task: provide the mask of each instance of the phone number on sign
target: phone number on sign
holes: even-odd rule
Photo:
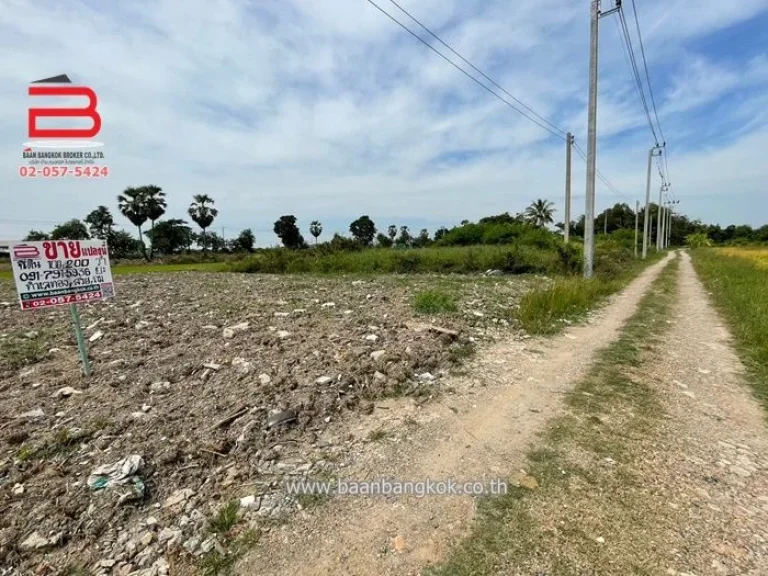
[[[96,292],[92,292],[77,294],[72,294],[39,299],[28,301],[23,301],[22,304],[23,309],[31,309],[86,301],[100,299],[102,298],[102,294],[101,290]]]
[[[110,174],[107,166],[89,166],[83,167],[79,166],[75,167],[63,166],[46,166],[42,167],[32,166],[20,166],[19,171],[20,177],[31,178],[59,178],[64,177],[87,178],[101,178],[106,177]]]

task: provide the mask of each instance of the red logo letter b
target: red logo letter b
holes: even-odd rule
[[[88,106],[84,108],[30,108],[28,112],[28,129],[30,138],[89,138],[97,135],[101,127],[101,118],[96,109],[97,97],[94,91],[88,87],[56,86],[31,86],[29,90],[29,96],[83,96],[88,98]],[[37,128],[37,121],[38,117],[86,117],[92,119],[94,125],[90,128]]]

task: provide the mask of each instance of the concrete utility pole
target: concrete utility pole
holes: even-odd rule
[[[666,186],[663,182],[660,187],[659,194],[659,204],[657,216],[657,232],[656,236],[657,250],[663,250],[663,220],[665,216],[664,214],[665,210],[662,201],[662,195],[666,190]]]
[[[571,211],[571,159],[573,140],[573,135],[569,132],[566,139],[566,174],[565,197],[565,202],[564,243],[569,243]]]
[[[662,214],[662,221],[660,230],[661,234],[660,245],[660,249],[663,250],[666,248],[666,232],[668,208],[667,209],[668,202],[665,201],[663,205],[664,207]]]
[[[608,231],[607,229],[608,225],[608,219],[609,209],[606,209],[605,213],[604,214],[604,234],[607,235]]]
[[[649,232],[649,214],[651,181],[652,169],[652,161],[653,157],[661,154],[661,149],[657,146],[649,150],[647,177],[646,200],[644,214],[644,226],[643,243],[642,258],[646,260],[650,235]]]
[[[584,256],[584,275],[587,279],[592,277],[594,268],[594,219],[595,197],[596,153],[597,109],[598,91],[598,75],[599,19],[620,10],[621,2],[617,1],[618,6],[604,13],[600,11],[601,0],[592,0],[591,5],[589,88],[587,150],[586,192],[585,209]]]
[[[634,257],[637,258],[638,256],[638,247],[639,225],[639,201],[636,201],[635,222],[635,228],[634,251]]]

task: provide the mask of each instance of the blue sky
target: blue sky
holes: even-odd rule
[[[88,2],[5,0],[0,23],[0,239],[20,238],[30,229],[84,215],[100,203],[115,209],[115,196],[129,185],[158,184],[168,193],[169,217],[184,217],[193,193],[210,193],[221,213],[213,227],[230,237],[246,226],[255,230],[261,246],[275,242],[270,225],[282,214],[295,214],[305,233],[310,220],[321,219],[327,233],[346,230],[351,219],[368,213],[382,230],[390,223],[430,229],[505,211],[518,212],[537,197],[552,199],[563,216],[564,144],[505,106],[400,29],[364,0],[257,0]],[[694,5],[684,0],[636,0],[661,122],[668,143],[670,180],[681,211],[705,221],[759,225],[768,222],[768,163],[763,159],[768,148],[768,0],[702,0]],[[589,0],[401,0],[401,4],[522,101],[585,144],[589,17]],[[63,73],[98,91],[110,177],[102,181],[20,179],[20,145],[26,138],[27,83]],[[619,40],[614,16],[601,21],[598,167],[624,194],[619,197],[597,182],[597,210],[618,202],[644,199],[647,150],[653,143]],[[573,215],[583,212],[585,179],[583,162],[574,154]],[[406,23],[407,18],[388,0],[376,2]],[[653,197],[658,194],[659,176],[654,167]]]

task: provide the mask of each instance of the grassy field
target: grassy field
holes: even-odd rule
[[[693,251],[694,266],[721,312],[725,317],[736,340],[741,357],[748,368],[756,395],[768,409],[768,249],[732,248],[703,248]]]

